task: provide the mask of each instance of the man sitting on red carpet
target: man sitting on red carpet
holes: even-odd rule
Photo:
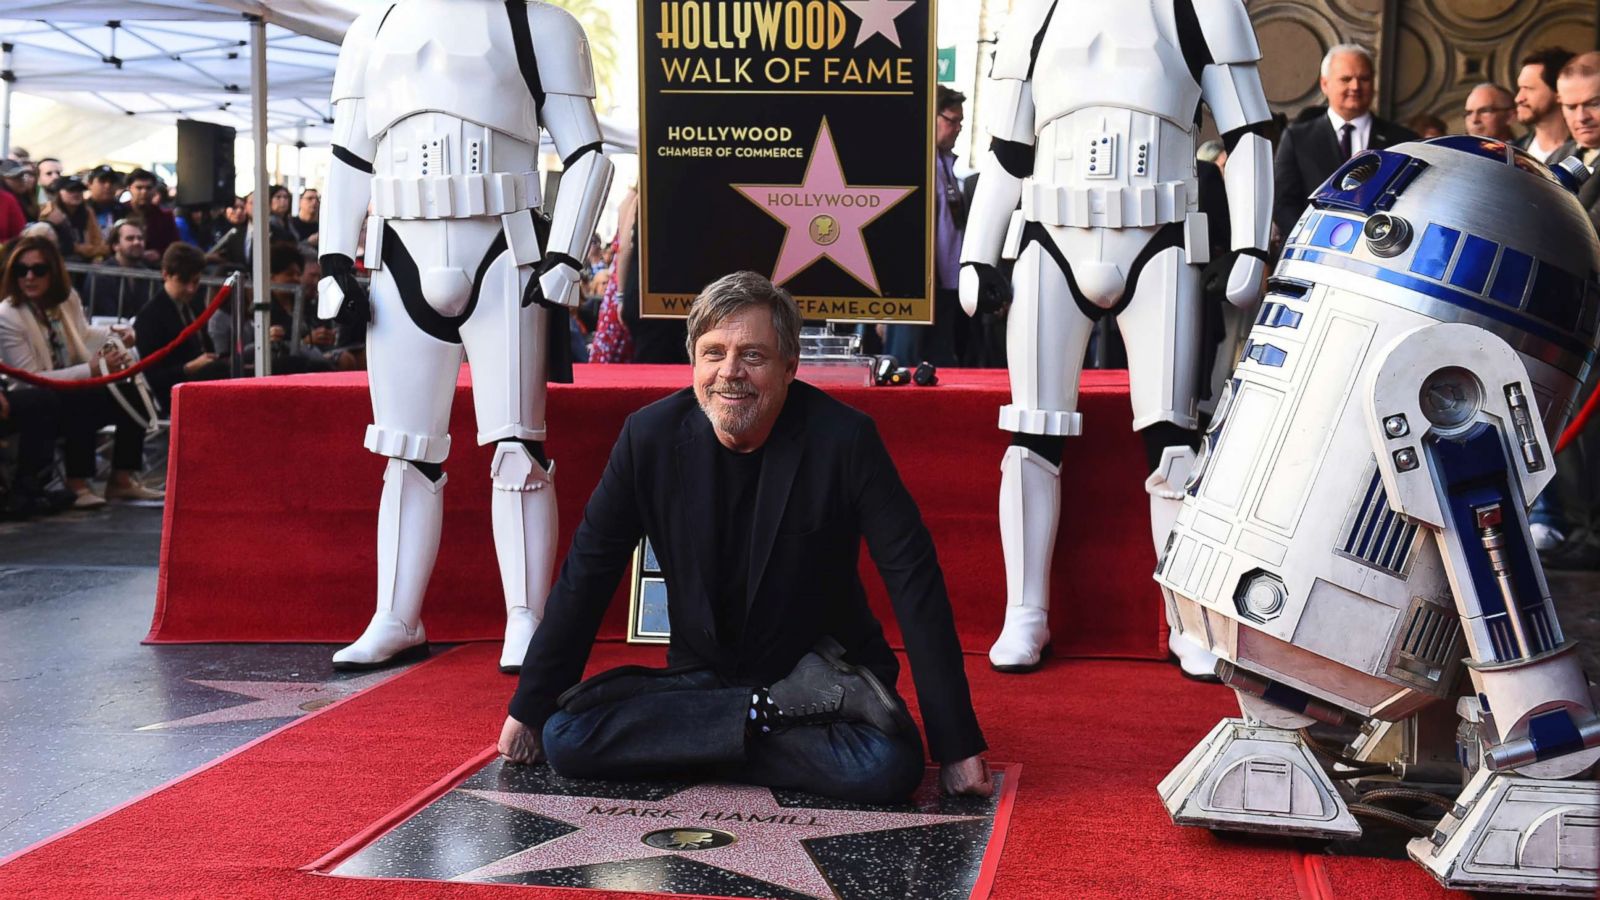
[[[931,750],[947,792],[986,795],[993,789],[944,582],[930,537],[870,418],[796,379],[800,314],[790,295],[759,275],[742,271],[716,281],[695,300],[687,324],[694,385],[630,416],[578,529],[527,655],[498,746],[512,763],[548,761],[559,775],[584,778],[710,777],[799,790],[864,802],[904,801],[922,779],[923,743],[895,689],[899,666],[867,604],[856,561],[863,536],[886,584],[904,637]],[[609,600],[640,539],[648,534],[667,577],[672,633],[666,670],[623,666],[578,683]]]

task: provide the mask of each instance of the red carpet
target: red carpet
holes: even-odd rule
[[[183,385],[176,391],[158,602],[149,640],[156,642],[331,642],[355,639],[371,616],[377,505],[384,462],[360,446],[371,413],[363,374],[283,377]],[[1125,372],[1086,372],[1080,401],[1086,434],[1068,442],[1054,586],[1057,652],[1068,656],[1153,658],[1166,655],[1158,592],[1153,584],[1143,452],[1131,426]],[[1003,616],[1003,569],[996,516],[1000,458],[1010,438],[996,428],[997,410],[1009,396],[1004,372],[944,371],[938,388],[832,388],[834,395],[873,415],[935,538],[966,649],[987,652]],[[504,612],[490,534],[488,449],[477,447],[465,373],[454,406],[446,522],[425,616],[433,640],[499,639]],[[687,383],[687,367],[578,366],[577,384],[551,388],[548,451],[556,463],[564,551],[626,415]],[[863,572],[881,618],[892,628],[893,619],[872,564],[863,553]],[[603,634],[623,635],[627,595],[619,593]]]
[[[356,880],[318,877],[299,871],[485,749],[497,733],[512,681],[494,671],[495,649],[481,644],[443,655],[394,680],[310,716],[148,796],[32,849],[0,867],[0,896],[11,898],[117,897],[129,900],[195,898],[562,897],[640,897],[515,886]],[[1447,895],[1411,863],[1304,857],[1280,847],[1216,838],[1207,832],[1170,826],[1155,793],[1155,782],[1232,706],[1226,691],[1185,682],[1164,665],[1121,661],[1061,661],[1028,678],[997,675],[977,657],[968,657],[976,702],[995,758],[1023,764],[1019,790],[992,896],[1020,900],[1063,897],[1174,898],[1421,898]],[[658,660],[660,652],[607,644],[595,656],[602,665]]]

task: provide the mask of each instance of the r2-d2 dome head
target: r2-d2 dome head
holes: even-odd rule
[[[1586,376],[1597,340],[1597,305],[1600,301],[1600,239],[1574,193],[1583,180],[1583,167],[1549,169],[1528,154],[1501,141],[1471,136],[1449,136],[1358,153],[1338,170],[1313,194],[1310,205],[1287,239],[1283,260],[1300,260],[1372,278],[1371,296],[1443,321],[1468,323],[1490,331],[1518,350],[1529,370],[1551,440],[1566,424],[1577,388]]]

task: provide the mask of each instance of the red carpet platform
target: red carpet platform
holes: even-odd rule
[[[183,385],[175,395],[159,591],[149,642],[344,642],[358,635],[370,617],[373,596],[376,511],[384,462],[360,446],[371,414],[364,374],[283,377]],[[1086,372],[1080,401],[1085,434],[1068,442],[1053,589],[1056,651],[1067,656],[1152,658],[1164,655],[1164,626],[1154,583],[1142,447],[1132,430],[1125,372]],[[966,650],[985,653],[1003,616],[1003,568],[996,515],[999,461],[1009,437],[996,428],[997,409],[1009,399],[1004,371],[945,371],[937,388],[829,388],[834,395],[873,416],[936,541]],[[490,529],[489,448],[477,447],[465,369],[453,411],[444,536],[424,616],[432,640],[499,639],[503,612]],[[551,387],[547,450],[556,463],[564,552],[626,415],[688,383],[687,367],[578,366],[576,384]],[[863,574],[883,621],[894,627],[880,581],[863,553]],[[625,584],[605,621],[604,637],[625,633]]]
[[[300,871],[483,751],[497,735],[512,682],[495,671],[496,648],[477,644],[442,655],[403,675],[311,715],[146,796],[0,863],[0,898],[118,897],[124,900],[317,897],[340,898],[637,898],[641,895],[518,886],[325,878]],[[1023,773],[991,896],[1004,900],[1051,898],[1429,898],[1450,896],[1410,862],[1308,856],[1279,844],[1216,837],[1205,830],[1172,827],[1160,805],[1154,785],[1220,717],[1235,711],[1229,692],[1184,681],[1168,665],[1123,661],[1057,661],[1025,680],[992,672],[980,657],[967,658],[974,700],[995,758],[1021,763]],[[613,645],[598,647],[590,670],[633,662],[659,664],[660,650]]]

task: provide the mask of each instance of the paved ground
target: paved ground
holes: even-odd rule
[[[173,778],[293,719],[379,679],[336,675],[328,666],[329,647],[317,645],[237,645],[143,646],[155,595],[162,510],[115,505],[99,511],[75,512],[34,522],[0,524],[0,699],[0,857]]]
[[[330,671],[326,645],[141,645],[153,610],[162,510],[115,505],[100,511],[76,512],[34,522],[0,524],[0,722],[0,857],[167,781],[295,718],[388,676],[342,676]],[[1550,573],[1550,583],[1569,636],[1584,640],[1588,671],[1600,674],[1600,573]]]

